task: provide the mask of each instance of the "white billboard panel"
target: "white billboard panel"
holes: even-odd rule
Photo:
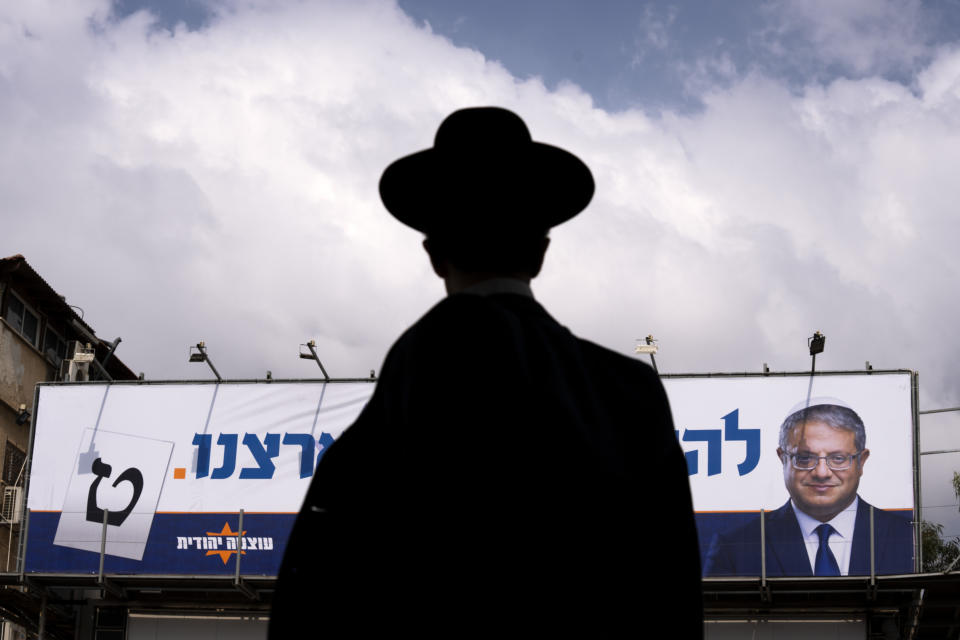
[[[759,575],[761,565],[760,510],[765,510],[766,575],[844,575],[870,572],[869,507],[874,506],[874,566],[878,573],[909,573],[914,569],[913,519],[914,501],[914,433],[911,373],[875,373],[871,374],[766,376],[668,377],[663,380],[671,405],[677,437],[685,451],[706,576]],[[810,407],[794,427],[786,429],[782,450],[779,454],[781,426],[792,413]],[[829,524],[824,544],[832,551],[818,568],[819,526]],[[865,443],[858,447],[855,427],[857,418],[862,421]]]
[[[244,573],[276,574],[289,532],[320,457],[358,415],[374,391],[370,382],[275,382],[265,383],[182,384],[40,385],[28,501],[30,516],[26,569],[35,572],[96,572],[106,516],[105,571],[137,573],[231,573],[239,553]],[[759,575],[761,554],[759,512],[765,510],[767,575],[806,575],[818,573],[816,536],[810,528],[828,520],[836,531],[827,535],[838,575],[864,573],[869,566],[869,506],[875,507],[874,564],[879,573],[907,573],[913,569],[914,435],[911,374],[875,372],[871,375],[664,377],[678,440],[685,454],[707,575]],[[846,427],[819,430],[812,419],[800,438],[790,429],[785,457],[778,455],[780,426],[791,412],[808,404],[836,405],[862,419],[866,452],[860,452]],[[833,470],[838,456],[850,463],[849,468]],[[796,460],[815,463],[814,469],[798,470]],[[834,521],[830,508],[844,506]],[[245,511],[241,532],[238,511]]]
[[[853,409],[863,421],[870,454],[859,487],[859,495],[879,509],[912,509],[914,505],[912,456],[913,448],[913,423],[910,373],[898,374],[842,375],[810,376],[769,377],[678,377],[662,379],[670,401],[675,427],[680,433],[681,448],[696,455],[698,471],[689,476],[696,512],[773,510],[781,506],[789,498],[783,482],[783,467],[776,453],[780,428],[791,409],[811,399],[833,398]],[[738,440],[723,437],[723,430],[735,421],[737,431],[756,431],[758,439],[756,467],[737,469],[754,454],[746,439]],[[710,441],[683,440],[688,430],[712,430],[719,433],[711,456]],[[710,473],[710,463],[719,466],[719,473]]]
[[[232,571],[239,546],[245,573],[276,573],[285,540],[311,480],[315,466],[332,442],[355,420],[375,388],[370,382],[292,383],[260,383],[111,385],[44,385],[39,388],[28,502],[31,517],[26,566],[28,571],[97,571],[105,518],[107,571],[143,573],[215,573]],[[237,513],[242,509],[245,517],[241,533]]]

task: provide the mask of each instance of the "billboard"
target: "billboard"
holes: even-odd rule
[[[101,547],[105,555],[105,573],[164,574],[233,574],[239,552],[243,574],[276,575],[284,546],[316,466],[331,443],[353,422],[375,389],[369,382],[291,383],[257,383],[112,385],[39,385],[28,499],[29,518],[24,569],[28,572],[98,573]],[[240,531],[239,510],[245,511]]]
[[[276,575],[290,529],[317,464],[328,447],[355,419],[375,389],[370,382],[274,382],[268,383],[39,385],[28,499],[29,518],[24,569],[28,572],[97,573],[102,549],[105,573],[232,574],[239,554],[242,574]],[[767,576],[868,574],[871,568],[870,507],[874,507],[873,565],[877,573],[911,573],[914,568],[914,425],[912,375],[908,372],[875,372],[871,374],[744,376],[663,376],[678,440],[685,453],[701,545],[701,558],[707,576],[757,576],[764,561]],[[837,407],[790,427],[781,447],[780,427],[791,413],[808,405]],[[852,412],[861,423],[865,442],[859,443],[853,431],[819,423],[847,419]],[[822,546],[817,528],[826,521],[832,528]]]
[[[663,382],[671,404],[677,437],[685,453],[701,545],[701,555],[705,576],[760,576],[762,560],[768,576],[839,575],[870,574],[870,509],[873,505],[873,568],[879,575],[914,572],[914,422],[911,372],[874,373],[869,374],[764,376],[664,377]],[[863,442],[858,442],[856,420],[860,419]],[[788,423],[781,443],[781,427],[792,414],[792,424]],[[761,544],[760,510],[765,516]]]

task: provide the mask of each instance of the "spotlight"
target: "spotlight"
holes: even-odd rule
[[[189,362],[206,362],[216,377],[218,382],[222,382],[222,378],[213,364],[206,350],[205,342],[201,341],[195,347],[191,346],[190,349]]]
[[[808,340],[809,354],[813,356],[824,351],[825,342],[826,336],[819,331],[816,331]]]
[[[640,354],[646,354],[650,355],[651,361],[654,371],[658,373],[658,371],[655,359],[655,355],[658,351],[658,341],[653,338],[652,334],[650,334],[639,344],[635,348],[635,353]]]

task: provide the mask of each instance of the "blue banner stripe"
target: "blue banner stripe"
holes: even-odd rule
[[[197,514],[173,514],[157,513],[154,518],[143,559],[139,561],[106,555],[104,567],[105,573],[138,574],[174,574],[199,575],[234,574],[236,565],[236,534],[238,526],[238,514],[201,513]],[[36,573],[97,573],[99,569],[99,554],[52,544],[60,517],[60,512],[31,512],[25,571]],[[245,533],[242,542],[241,573],[245,575],[277,575],[287,539],[297,514],[244,514],[243,525]]]

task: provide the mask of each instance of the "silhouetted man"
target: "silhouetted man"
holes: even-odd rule
[[[703,633],[697,542],[685,463],[675,438],[666,396],[656,374],[646,365],[572,336],[534,300],[528,282],[539,273],[548,244],[547,229],[578,214],[590,202],[595,184],[588,169],[574,154],[532,140],[521,118],[499,108],[474,108],[454,112],[440,125],[434,147],[397,160],[383,173],[379,193],[392,216],[425,234],[424,246],[449,295],[403,334],[387,355],[376,391],[357,421],[333,444],[318,467],[288,545],[273,606],[271,637],[293,637],[310,630],[335,636],[404,631],[420,636],[569,635],[596,637],[647,630],[655,616],[666,616],[671,636],[689,638]]]

